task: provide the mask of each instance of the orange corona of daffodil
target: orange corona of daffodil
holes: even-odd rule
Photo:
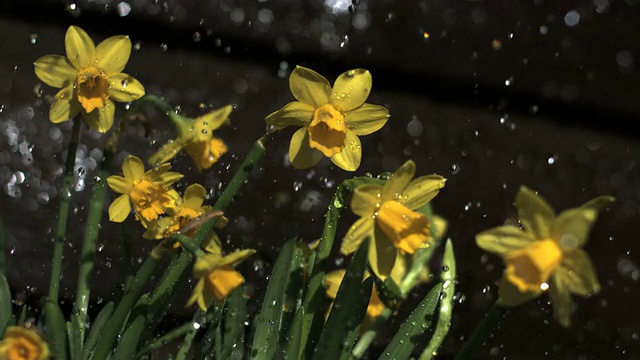
[[[36,331],[22,327],[14,326],[9,326],[4,330],[4,334],[0,344],[0,359],[5,360],[44,360],[49,358],[49,349],[47,344]]]
[[[109,207],[110,220],[114,222],[123,222],[131,212],[132,204],[135,210],[135,216],[146,228],[150,221],[155,220],[169,208],[175,207],[177,193],[171,191],[170,186],[184,176],[176,172],[169,172],[170,164],[163,164],[145,172],[143,162],[137,157],[129,155],[122,164],[123,176],[112,175],[106,179],[112,190],[123,195],[115,199]]]
[[[152,165],[159,164],[169,161],[184,148],[194,161],[199,171],[210,168],[213,164],[217,162],[222,155],[227,152],[227,145],[220,139],[213,136],[213,131],[228,122],[228,117],[232,110],[232,106],[228,105],[193,120],[174,114],[170,114],[178,131],[178,137],[174,140],[167,143],[157,152],[150,157],[149,161]]]
[[[110,129],[114,120],[114,105],[112,101],[127,102],[135,100],[143,96],[145,91],[141,83],[133,77],[122,72],[129,59],[131,51],[131,42],[128,36],[113,36],[103,41],[96,47],[93,41],[83,29],[72,25],[66,32],[65,40],[66,56],[54,55],[43,56],[34,63],[36,76],[48,85],[58,88],[63,88],[55,95],[55,100],[51,106],[49,115],[51,122],[58,123],[69,120],[81,112],[90,127],[104,133]]]
[[[191,296],[187,302],[187,306],[197,303],[204,312],[210,304],[212,300],[221,301],[228,297],[231,292],[241,286],[244,282],[244,277],[233,268],[255,253],[255,250],[251,249],[240,250],[222,257],[219,245],[212,241],[207,249],[210,253],[200,257],[196,260],[193,270],[193,275],[198,281]]]
[[[265,120],[269,124],[280,128],[288,126],[302,126],[294,134],[290,142],[289,158],[293,166],[300,169],[312,167],[324,156],[329,157],[334,164],[347,171],[354,171],[360,166],[362,151],[359,136],[368,135],[380,129],[387,121],[389,117],[388,110],[382,106],[364,103],[371,91],[372,81],[371,73],[363,69],[349,70],[338,77],[332,88],[325,78],[314,71],[305,67],[297,66],[290,75],[289,82],[291,91],[296,100],[267,116]]]
[[[522,186],[516,196],[515,203],[520,221],[525,229],[509,225],[501,226],[484,231],[476,236],[476,243],[484,250],[498,254],[503,258],[506,267],[501,283],[498,304],[507,307],[516,306],[537,297],[544,291],[549,291],[556,319],[565,327],[570,326],[571,294],[586,296],[599,292],[600,286],[593,266],[587,254],[582,248],[586,242],[590,230],[597,217],[599,210],[613,201],[613,197],[605,196],[599,197],[580,207],[566,210],[557,215],[547,202],[527,187]]]
[[[433,241],[430,235],[429,219],[425,215],[415,211],[432,200],[445,185],[445,179],[438,175],[427,175],[412,180],[415,173],[415,165],[413,161],[409,160],[396,171],[391,176],[383,186],[372,184],[359,185],[354,191],[351,202],[352,211],[361,217],[351,227],[344,238],[341,247],[341,253],[346,255],[355,252],[366,238],[370,237],[372,241],[369,247],[369,264],[373,272],[383,280],[389,276],[394,266],[397,257],[406,254],[413,254],[417,248],[430,246]]]

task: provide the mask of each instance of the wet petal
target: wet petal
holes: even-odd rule
[[[410,182],[402,193],[402,197],[399,201],[410,209],[419,209],[433,199],[445,185],[446,179],[438,175],[428,175],[426,176],[419,177]]]
[[[83,29],[75,26],[70,26],[67,31],[65,37],[65,45],[67,57],[72,65],[78,70],[82,68],[93,64],[95,57],[95,45],[93,41]]]
[[[386,235],[376,226],[374,232],[374,241],[370,242],[368,258],[371,269],[383,282],[390,274],[395,263],[398,250],[393,245]]]
[[[554,222],[552,229],[552,238],[556,239],[564,250],[572,250],[583,246],[586,242],[591,228],[597,217],[597,210],[591,207],[581,207],[579,208],[569,209],[560,213]]]
[[[198,184],[192,184],[185,189],[184,196],[184,201],[183,206],[193,209],[198,209],[201,207],[204,200],[206,196],[206,189],[202,185]]]
[[[382,187],[374,184],[365,184],[359,186],[354,190],[351,201],[351,209],[353,213],[363,217],[372,217],[377,208],[381,202],[381,197]]]
[[[570,292],[582,296],[589,296],[599,292],[601,288],[593,265],[589,257],[585,251],[581,249],[565,253],[561,265],[556,271],[556,277],[559,278]]]
[[[114,192],[122,194],[129,194],[133,185],[132,181],[122,176],[112,175],[107,178],[107,182],[109,186]]]
[[[197,283],[191,295],[187,301],[187,302],[186,306],[190,306],[195,303],[197,302],[199,307],[202,311],[206,311],[207,310],[206,305],[204,302],[202,293],[204,289],[204,278],[201,278]]]
[[[129,155],[123,162],[122,167],[123,173],[125,178],[131,181],[134,179],[141,179],[144,174],[144,165],[141,159],[133,155]]]
[[[350,227],[347,233],[343,239],[340,250],[341,254],[347,255],[352,253],[356,251],[361,245],[364,240],[368,237],[372,238],[374,226],[374,219],[370,217],[361,217]]]
[[[360,166],[362,155],[362,149],[360,140],[356,134],[353,131],[347,130],[343,150],[331,157],[331,161],[340,168],[347,171],[355,171]]]
[[[377,131],[385,125],[389,117],[389,112],[385,107],[377,105],[367,104],[366,103],[361,106],[353,110],[344,112],[345,121],[349,129],[353,130],[359,136],[367,135]]]
[[[583,208],[592,208],[597,211],[602,211],[605,209],[614,202],[615,202],[615,198],[611,196],[600,196],[593,199],[582,205]]]
[[[109,215],[110,221],[120,223],[124,221],[128,216],[131,212],[131,207],[129,195],[125,194],[120,196],[114,200],[111,204],[109,208]]]
[[[73,85],[70,85],[56,93],[55,100],[51,106],[49,114],[50,120],[53,123],[58,123],[66,121],[76,116],[80,111],[81,106],[73,97]]]
[[[332,299],[335,299],[337,295],[337,292],[344,277],[346,273],[346,269],[339,269],[328,273],[325,275],[326,291],[327,296]]]
[[[484,250],[500,255],[505,255],[511,252],[523,249],[536,240],[531,234],[523,231],[516,226],[500,226],[482,232],[476,235],[476,242],[478,246]]]
[[[323,156],[320,151],[310,148],[309,143],[309,138],[307,129],[303,127],[297,130],[292,137],[289,150],[289,157],[292,165],[297,169],[304,169],[312,167],[320,161]]]
[[[246,249],[242,250],[238,250],[222,258],[219,264],[220,267],[227,266],[236,266],[255,253],[256,251],[252,249]]]
[[[202,130],[204,130],[208,133],[207,139],[211,138],[210,132],[219,128],[226,122],[228,122],[228,118],[233,108],[233,105],[227,105],[219,109],[217,109],[195,119],[194,122],[194,126],[196,133],[199,129],[202,134]]]
[[[372,82],[371,74],[366,69],[354,69],[341,74],[336,80],[332,89],[331,102],[337,109],[344,112],[353,110],[358,107],[364,104],[371,90]]]
[[[123,35],[109,37],[96,46],[95,55],[99,67],[106,71],[108,75],[112,75],[117,74],[123,71],[129,59],[132,45],[128,36]]]
[[[136,100],[144,96],[145,90],[142,84],[136,79],[130,75],[124,73],[120,73],[108,77],[111,86],[109,90],[109,96],[114,100],[120,102],[128,102]]]
[[[533,191],[524,186],[521,186],[515,200],[515,205],[518,211],[519,218],[526,230],[531,232],[539,239],[549,238],[551,234],[551,229],[555,213],[554,211],[544,199]]]
[[[78,71],[73,67],[66,57],[58,55],[47,55],[38,59],[34,64],[35,68],[35,72],[38,78],[45,83],[50,86],[58,88],[62,88],[74,83],[76,79]]]
[[[382,198],[383,201],[392,200],[399,200],[403,192],[413,177],[415,173],[415,163],[411,160],[407,160],[399,169],[395,171],[387,181],[383,187]]]
[[[296,66],[289,78],[290,89],[294,97],[301,102],[312,106],[316,108],[329,103],[329,97],[331,93],[331,88],[329,82],[322,76],[313,70],[300,66]]]
[[[85,120],[86,120],[90,127],[102,133],[109,131],[113,124],[114,120],[115,107],[113,102],[108,99],[104,107],[94,109],[94,110],[89,113],[84,113]]]
[[[549,294],[554,312],[554,317],[563,327],[568,328],[571,323],[572,301],[570,293],[562,276],[557,276],[561,273],[556,272],[553,277],[549,290]]]
[[[181,179],[184,175],[177,172],[165,172],[159,175],[160,179],[166,187],[168,187],[175,183],[177,181]]]
[[[504,275],[499,286],[499,297],[497,301],[498,305],[506,307],[514,307],[522,304],[534,299],[540,295],[541,291],[532,292],[528,291],[520,292],[516,286],[507,280]]]
[[[282,108],[272,113],[265,118],[266,123],[269,125],[273,125],[282,128],[288,126],[305,126],[310,122],[313,117],[313,113],[315,109],[313,106],[301,102],[295,101],[286,105]]]
[[[181,141],[181,138],[176,140],[172,140],[164,145],[155,153],[150,156],[148,162],[152,166],[157,166],[170,160],[174,157],[181,151],[185,144],[185,141]]]

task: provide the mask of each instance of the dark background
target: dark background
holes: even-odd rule
[[[231,149],[211,170],[199,175],[184,154],[173,161],[175,170],[190,173],[179,185],[180,190],[196,180],[209,189],[212,203],[253,144],[265,131],[264,117],[292,99],[286,78],[296,64],[311,67],[330,79],[351,68],[368,68],[373,74],[373,91],[367,102],[386,105],[392,115],[386,128],[363,139],[363,163],[355,175],[392,171],[409,158],[416,160],[419,174],[438,173],[448,178],[446,187],[433,203],[437,213],[448,219],[458,261],[458,303],[454,313],[453,326],[441,352],[442,359],[452,356],[495,300],[502,267],[500,259],[476,248],[474,234],[515,219],[514,196],[521,183],[539,192],[558,210],[577,206],[600,194],[612,194],[618,200],[598,221],[587,246],[604,289],[589,299],[577,298],[573,327],[566,331],[553,321],[547,297],[513,310],[478,354],[479,359],[640,359],[640,337],[638,248],[640,195],[638,161],[640,146],[636,123],[640,118],[640,0],[541,1],[362,1],[350,10],[350,1],[243,0],[3,1],[0,5],[0,185],[0,214],[7,225],[8,277],[18,301],[36,302],[47,290],[60,184],[71,124],[52,125],[48,120],[49,103],[56,91],[35,78],[32,62],[45,54],[64,54],[64,33],[69,25],[79,25],[98,42],[109,36],[128,33],[135,47],[126,69],[144,84],[148,93],[162,95],[185,115],[196,116],[229,103],[235,104],[231,125],[218,132]],[[319,238],[327,202],[338,183],[351,176],[325,160],[308,172],[292,169],[285,158],[292,129],[278,133],[262,162],[227,212],[231,222],[221,233],[229,248],[256,247],[261,253],[243,267],[258,293],[283,240],[281,228],[297,223],[304,241]],[[85,130],[77,160],[77,178],[66,258],[69,262],[63,281],[63,294],[70,299],[75,291],[75,264],[82,238],[86,204],[106,136]],[[126,257],[119,227],[107,222],[106,210],[100,239],[94,294],[95,306],[110,297],[126,264],[134,266],[154,244],[137,239],[141,229],[130,220],[124,230],[135,238],[133,258]],[[149,110],[150,135],[141,126],[128,129],[112,171],[119,174],[121,161],[130,153],[145,158],[174,135],[169,123],[161,115]],[[338,235],[343,235],[355,216],[343,214]],[[180,303],[171,311],[176,318],[189,318]],[[419,290],[416,298],[423,297],[429,286]]]

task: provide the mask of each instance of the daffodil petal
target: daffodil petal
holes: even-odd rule
[[[581,249],[565,253],[562,260],[561,266],[556,269],[557,276],[562,279],[563,283],[570,292],[582,296],[589,296],[599,292],[601,288],[593,265],[587,253]]]
[[[170,160],[178,154],[184,147],[185,143],[179,139],[173,140],[163,145],[157,152],[153,154],[149,157],[148,162],[151,166],[157,166]]]
[[[124,69],[129,59],[132,46],[129,37],[124,35],[123,35],[109,37],[96,46],[95,55],[98,67],[102,68],[109,76],[122,72]]]
[[[141,159],[133,155],[129,155],[125,159],[122,164],[122,168],[125,179],[130,179],[131,182],[134,179],[138,179],[142,178],[145,173],[144,169],[144,165]]]
[[[83,29],[75,26],[70,26],[67,31],[65,37],[65,48],[67,57],[72,65],[78,70],[87,66],[92,65],[95,58],[95,45],[93,41]]]
[[[332,299],[336,298],[338,290],[343,279],[346,273],[346,269],[339,269],[328,273],[325,275],[326,291],[327,296]]]
[[[111,100],[107,100],[105,106],[100,108],[95,109],[89,113],[84,113],[85,120],[86,120],[90,127],[102,133],[109,131],[113,124],[114,120],[115,107],[113,102]]]
[[[572,250],[582,246],[586,243],[590,230],[597,217],[597,210],[591,207],[582,207],[565,210],[558,215],[553,223],[552,232],[552,238],[556,239],[564,250]]]
[[[504,255],[510,252],[522,249],[529,245],[536,240],[531,234],[524,231],[514,226],[506,225],[489,229],[476,235],[476,242],[479,247],[486,251],[500,255]]]
[[[161,181],[163,182],[165,186],[169,187],[177,181],[181,179],[184,175],[177,172],[166,172],[164,173],[163,173],[159,176]]]
[[[307,129],[304,127],[297,130],[292,137],[289,150],[289,158],[293,166],[297,169],[304,169],[312,167],[322,159],[323,155],[320,151],[310,148],[309,143],[309,138]]]
[[[547,202],[533,191],[522,185],[516,196],[515,205],[517,207],[519,218],[526,230],[532,232],[539,240],[551,237],[551,227],[555,216],[555,212]]]
[[[211,232],[209,237],[204,247],[205,251],[211,254],[222,255],[221,241],[219,237],[215,232]],[[222,221],[218,221],[219,224]]]
[[[581,206],[581,207],[586,208],[592,208],[596,210],[597,211],[601,211],[603,210],[615,201],[615,198],[611,196],[599,196],[589,201]]]
[[[185,189],[183,206],[189,208],[194,209],[198,209],[201,207],[204,200],[206,196],[206,189],[202,185],[198,184],[192,184]]]
[[[350,111],[364,104],[371,91],[372,79],[370,72],[364,69],[355,69],[344,72],[337,78],[332,89],[331,102],[335,108],[343,112]]]
[[[552,278],[552,283],[549,289],[549,294],[554,312],[554,317],[563,327],[568,328],[571,323],[572,301],[570,293],[562,276],[558,276],[561,273],[555,272]]]
[[[382,197],[382,201],[395,200],[400,199],[403,192],[413,177],[415,173],[415,164],[412,160],[408,160],[399,168],[392,174],[383,187]]]
[[[174,221],[173,217],[166,216],[166,217],[161,218],[153,220],[148,224],[147,228],[143,234],[143,238],[151,240],[157,240],[162,239],[169,228],[173,225]]]
[[[375,184],[365,184],[357,187],[354,191],[351,200],[351,209],[353,213],[363,217],[372,217],[377,207],[381,202],[381,197],[382,187]]]
[[[532,292],[526,291],[521,293],[518,288],[513,284],[507,280],[504,275],[499,286],[499,297],[497,301],[497,304],[504,307],[514,307],[522,304],[534,299],[540,295],[541,291]]]
[[[199,307],[202,309],[200,310],[206,311],[206,307],[203,301],[202,300],[202,295],[204,288],[204,279],[202,278],[200,279],[199,279],[196,285],[193,290],[191,295],[187,301],[187,305],[185,306],[190,306],[197,302]]]
[[[298,101],[312,106],[316,108],[329,103],[329,97],[331,93],[331,88],[329,82],[322,76],[313,70],[311,69],[300,66],[296,66],[289,78],[289,83],[292,94]]]
[[[136,100],[144,96],[145,90],[142,84],[136,79],[130,75],[124,73],[120,73],[108,77],[111,85],[109,92],[109,96],[113,99],[119,102],[128,102]]]
[[[360,166],[362,155],[362,149],[360,140],[356,134],[353,131],[347,130],[343,148],[340,152],[331,157],[331,161],[340,168],[347,171],[355,171]]]
[[[351,254],[357,250],[361,245],[364,240],[368,237],[372,238],[375,223],[373,217],[361,217],[350,227],[345,236],[343,240],[341,245],[340,252],[345,255]]]
[[[429,175],[425,176],[419,177],[410,182],[402,193],[402,197],[400,201],[402,203],[408,208],[414,210],[422,207],[433,199],[445,185],[446,179],[438,175]]]
[[[312,120],[315,109],[313,106],[297,101],[289,103],[279,110],[272,113],[265,118],[265,120],[268,125],[272,125],[280,127],[293,126],[306,126]]]
[[[378,226],[375,226],[374,235],[374,241],[370,242],[368,258],[370,267],[374,274],[384,281],[391,273],[396,260],[398,250],[393,245],[390,239],[380,230]]]
[[[233,107],[232,105],[226,105],[226,106],[208,113],[195,119],[193,123],[201,124],[201,126],[196,126],[196,131],[200,128],[209,132],[217,129],[221,127],[224,123],[228,121],[228,117],[232,111]],[[208,135],[206,139],[211,139]]]
[[[49,116],[52,123],[58,123],[66,121],[76,116],[80,111],[81,106],[73,97],[73,86],[72,84],[60,90],[56,95],[55,99],[50,108]]]
[[[133,185],[132,181],[122,176],[112,175],[107,178],[107,182],[109,186],[114,192],[122,194],[129,194]]]
[[[407,254],[403,254],[398,250],[395,263],[389,276],[395,284],[400,284],[405,277],[407,273],[409,268],[409,264],[411,264],[412,255]]]
[[[128,216],[131,212],[131,207],[129,195],[125,194],[120,196],[114,200],[111,204],[109,208],[109,215],[110,221],[120,223],[124,221]]]
[[[58,55],[47,55],[40,58],[34,63],[36,76],[47,85],[58,88],[62,88],[74,83],[76,79],[78,71],[73,67],[66,57]]]
[[[222,258],[219,264],[219,267],[230,266],[236,266],[255,253],[256,251],[252,249],[246,249],[242,250],[238,250]]]
[[[448,227],[448,223],[447,220],[437,215],[435,215],[431,217],[431,223],[432,235],[436,241],[437,241],[443,238],[445,233],[446,233]]]
[[[367,135],[377,131],[385,125],[389,117],[389,111],[384,107],[379,105],[365,104],[353,110],[344,112],[346,126],[360,136]]]

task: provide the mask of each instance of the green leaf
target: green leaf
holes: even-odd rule
[[[431,325],[436,307],[442,288],[442,284],[437,284],[427,295],[404,322],[395,335],[384,350],[379,358],[380,360],[393,359],[399,360],[404,359],[409,359],[413,350],[416,346],[418,341],[418,335],[423,333]]]
[[[242,360],[244,356],[245,344],[245,336],[246,328],[245,324],[247,317],[247,300],[244,296],[244,286],[233,292],[229,297],[226,302],[224,317],[224,321],[218,325],[224,323],[224,327],[222,353],[222,359],[226,359],[231,360],[235,359]]]
[[[81,336],[79,328],[79,320],[76,314],[72,314],[69,321],[66,324],[66,328],[70,351],[69,356],[70,359],[73,360],[79,359],[82,353],[83,349],[83,345],[81,341]]]
[[[385,305],[393,310],[396,310],[404,299],[402,292],[396,283],[389,277],[384,281],[376,277],[375,278],[375,282],[378,292],[379,297]]]
[[[365,241],[353,258],[341,283],[334,303],[313,355],[313,359],[341,359],[350,354],[358,331],[360,327],[370,300],[373,282],[371,277],[362,282],[366,266],[369,241]]]
[[[226,306],[226,303],[219,303],[217,304],[213,304],[209,308],[206,317],[207,321],[211,321],[208,326],[208,328],[199,344],[193,359],[196,360],[203,360],[213,358],[218,359],[222,359],[222,317],[223,311]],[[215,349],[215,356],[211,355]],[[234,296],[235,292],[230,295]]]
[[[304,308],[302,305],[296,312],[288,333],[286,340],[287,344],[283,358],[286,360],[293,360],[301,358],[300,350],[300,342],[303,331]]]
[[[82,358],[85,360],[89,360],[92,356],[96,346],[98,342],[102,335],[107,323],[113,312],[115,305],[113,302],[109,302],[103,307],[97,316],[93,323],[86,339]]]
[[[65,328],[65,320],[61,310],[57,302],[52,299],[48,298],[45,301],[43,317],[43,331],[51,346],[52,357],[56,359],[67,359],[67,340]]]
[[[0,274],[0,333],[3,333],[5,327],[11,323],[12,317],[12,298],[8,282],[3,274]]]
[[[125,360],[133,359],[136,353],[139,340],[141,335],[144,330],[146,322],[144,316],[136,316],[134,321],[128,324],[125,332],[119,340],[115,353],[111,358],[111,360]]]

